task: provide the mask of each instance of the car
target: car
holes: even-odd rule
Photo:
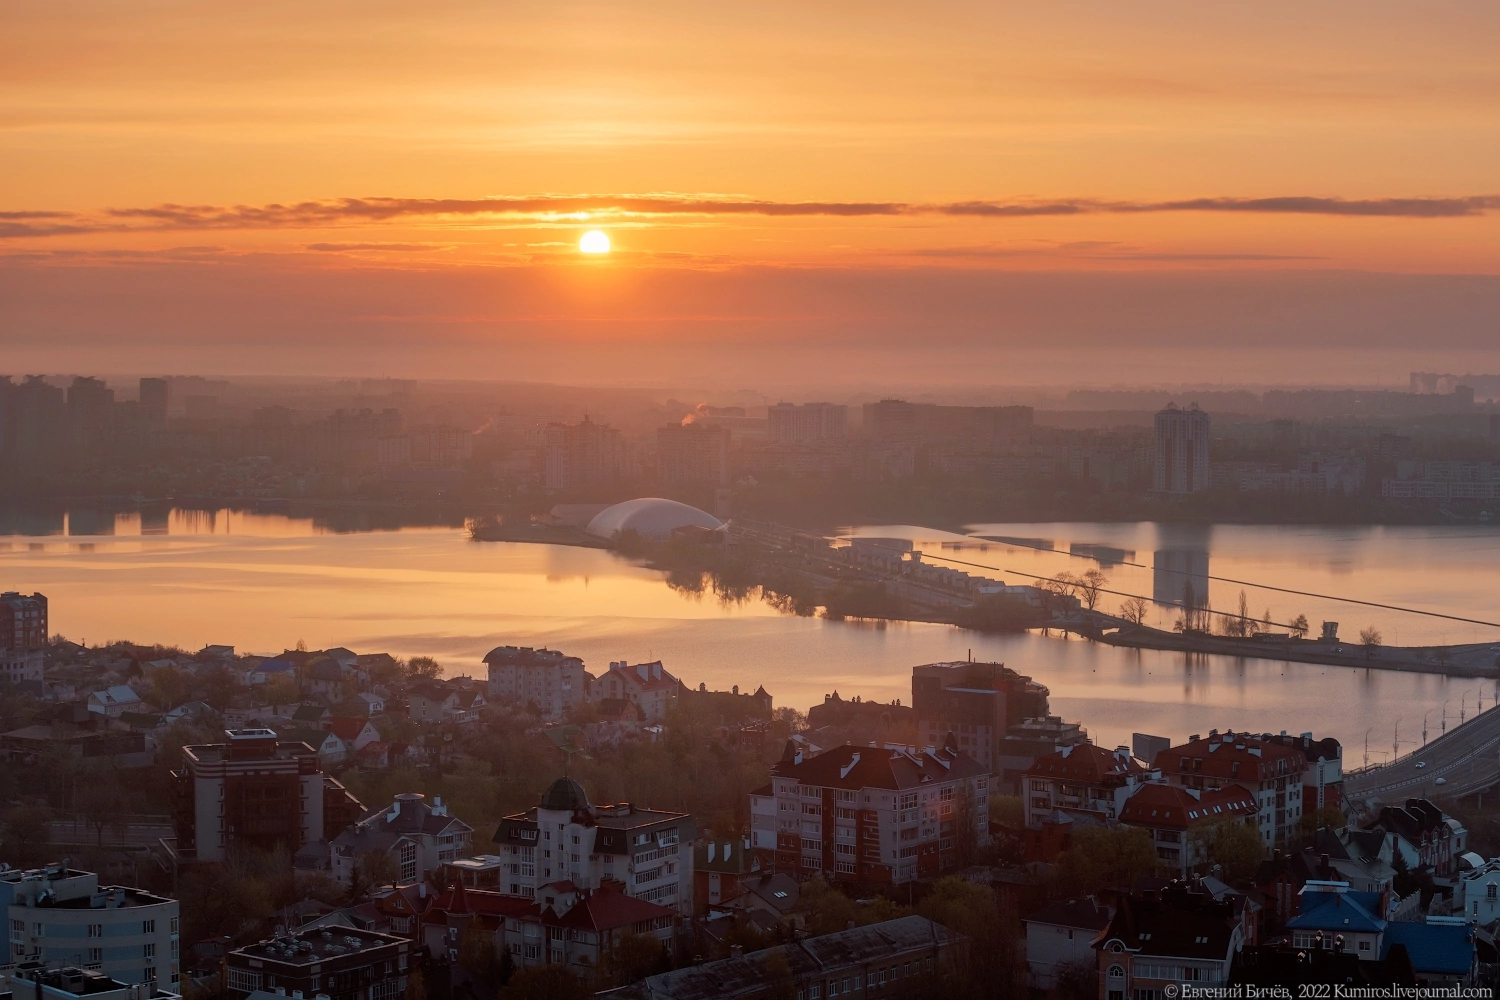
[[[1415,769],[1422,769],[1426,767],[1426,761],[1420,761],[1415,764]]]
[[[1446,784],[1446,778],[1442,777],[1436,778],[1434,783],[1437,785],[1442,785]]]

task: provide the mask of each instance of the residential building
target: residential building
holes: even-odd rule
[[[1237,915],[1235,903],[1228,899],[1218,900],[1204,892],[1191,890],[1182,883],[1174,883],[1155,895],[1122,895],[1108,925],[1095,939],[1100,1000],[1170,996],[1184,981],[1210,986],[1227,982],[1234,958],[1246,942],[1248,908]]]
[[[308,665],[303,674],[305,691],[311,696],[324,699],[330,703],[335,704],[343,700],[354,691],[355,685],[342,666],[330,657],[323,657]]]
[[[926,996],[954,966],[961,939],[947,928],[917,914],[793,942],[769,949],[685,967],[596,995],[607,1000],[653,1000],[667,996],[677,1000],[766,1000],[793,995],[809,999],[847,995],[886,997]]]
[[[295,997],[327,996],[331,1000],[400,1000],[404,995],[413,945],[404,937],[350,927],[336,927],[282,935],[232,950],[225,955],[223,988],[230,1000],[245,1000],[256,991]]]
[[[461,881],[466,887],[500,892],[504,889],[505,876],[508,870],[505,857],[494,854],[480,854],[475,856],[455,859],[444,866],[439,874],[437,884],[451,886]]]
[[[1296,736],[1288,736],[1284,730],[1279,736],[1263,736],[1267,741],[1301,750],[1307,764],[1302,795],[1303,812],[1327,809],[1341,810],[1343,799],[1342,746],[1336,738],[1315,739],[1310,731]]]
[[[1479,981],[1479,951],[1477,945],[1477,929],[1463,916],[1429,916],[1420,921],[1392,921],[1387,925],[1382,941],[1382,961],[1388,961],[1394,948],[1399,945],[1404,949],[1419,984],[1429,987],[1471,986]]]
[[[1029,984],[1033,989],[1050,990],[1056,986],[1059,967],[1076,966],[1092,967],[1096,960],[1093,944],[1096,937],[1109,923],[1111,911],[1093,896],[1088,896],[1051,902],[1024,919]]]
[[[720,840],[710,840],[695,847],[694,859],[695,899],[698,917],[705,915],[710,907],[718,907],[727,903],[746,890],[745,885],[771,870],[770,853],[752,851],[749,838],[731,838]]]
[[[730,691],[709,691],[705,683],[701,683],[696,690],[682,685],[678,692],[678,702],[685,708],[717,718],[721,724],[731,724],[756,720],[768,722],[773,718],[773,698],[761,685],[752,693],[741,693],[739,685],[733,685]]]
[[[545,468],[544,483],[547,489],[574,489],[615,482],[625,473],[625,449],[619,429],[591,422],[586,415],[580,424],[551,423],[545,430]]]
[[[1207,790],[1238,784],[1255,794],[1258,804],[1258,828],[1266,848],[1295,842],[1299,836],[1299,824],[1303,811],[1303,793],[1307,778],[1307,758],[1300,746],[1285,743],[1268,735],[1212,731],[1206,740],[1193,735],[1189,741],[1158,755],[1155,765],[1169,783],[1190,789]]]
[[[660,660],[632,665],[622,660],[610,663],[609,671],[593,682],[590,688],[590,696],[593,700],[622,699],[635,703],[641,710],[647,723],[661,723],[679,698],[681,687],[679,680],[665,670]]]
[[[48,600],[39,592],[28,596],[15,592],[0,593],[0,679],[14,683],[43,680],[44,651],[48,638]]]
[[[504,818],[493,839],[510,866],[505,883],[507,893],[536,899],[542,886],[566,881],[583,890],[597,889],[605,879],[623,882],[625,894],[667,907],[686,917],[693,912],[693,847],[698,832],[689,814],[642,808],[628,803],[592,806],[581,784],[566,776],[552,783],[536,807]]]
[[[1024,444],[1029,441],[1034,421],[1034,410],[1028,406],[962,406],[916,403],[895,399],[887,399],[863,405],[863,433],[875,440],[889,442],[945,443],[984,451]]]
[[[422,793],[406,792],[396,795],[390,806],[370,811],[330,839],[332,876],[340,882],[348,881],[353,868],[369,855],[385,855],[391,862],[397,884],[428,880],[445,864],[469,855],[472,847],[473,828],[451,814],[439,796],[429,804]]]
[[[1333,947],[1337,937],[1342,939],[1344,949],[1354,953],[1363,960],[1375,961],[1382,958],[1382,937],[1388,925],[1386,917],[1387,900],[1382,894],[1353,891],[1345,881],[1309,880],[1301,889],[1298,913],[1286,922],[1292,945],[1299,948]]]
[[[1153,463],[1153,491],[1180,494],[1200,492],[1209,489],[1211,482],[1211,468],[1209,459],[1210,437],[1210,417],[1194,403],[1182,410],[1173,403],[1155,415],[1155,429]]]
[[[1384,806],[1374,821],[1366,826],[1367,831],[1381,831],[1396,835],[1403,866],[1412,871],[1427,867],[1435,876],[1450,877],[1457,873],[1459,856],[1467,851],[1467,831],[1459,821],[1445,815],[1441,809],[1427,799],[1409,798],[1403,806]]]
[[[728,901],[728,907],[733,913],[741,914],[758,926],[769,928],[780,926],[796,926],[800,918],[796,908],[800,895],[800,884],[797,879],[784,873],[770,871],[763,868],[759,876],[741,881],[743,890]]]
[[[413,721],[426,724],[461,724],[475,722],[479,719],[479,710],[487,704],[479,688],[434,681],[414,685],[407,693],[408,715]]]
[[[284,743],[303,744],[314,750],[321,765],[330,765],[342,763],[352,756],[350,749],[340,737],[328,730],[285,727],[278,729],[278,736]]]
[[[490,651],[484,658],[488,671],[488,694],[491,702],[524,711],[532,706],[545,718],[557,719],[588,699],[590,678],[580,658],[545,648],[502,646]]]
[[[120,1000],[180,1000],[180,994],[162,989],[154,982],[135,984],[121,982],[101,973],[71,966],[60,967],[19,967],[7,976],[3,996],[31,1000]]]
[[[988,808],[990,780],[985,768],[951,743],[940,748],[882,745],[836,747],[816,755],[807,755],[790,740],[785,753],[772,770],[772,784],[751,793],[752,848],[775,851],[776,870],[800,877],[818,875],[845,883],[901,883],[935,877],[963,869],[989,841]]]
[[[345,747],[347,756],[351,757],[372,743],[379,741],[380,733],[368,718],[335,717],[328,720],[328,729],[331,734],[341,740]]]
[[[267,849],[282,846],[293,853],[305,844],[331,840],[365,810],[338,781],[323,773],[316,752],[301,743],[280,742],[275,732],[268,729],[226,730],[226,743],[183,747],[183,768],[173,771],[173,823],[176,836],[163,843],[178,862],[221,862],[235,846]]]
[[[779,403],[768,407],[768,434],[770,441],[780,444],[799,444],[846,437],[848,430],[848,406],[822,402],[813,402],[804,404]]]
[[[0,870],[0,902],[9,917],[10,954],[5,965],[20,966],[37,963],[45,967],[76,966],[92,974],[101,974],[124,984],[161,983],[177,991],[180,977],[178,901],[133,888],[100,885],[97,874],[54,864],[37,870]]]
[[[992,789],[1000,794],[1021,795],[1024,791],[1024,775],[1038,759],[1068,746],[1075,746],[1088,742],[1088,733],[1077,723],[1064,722],[1058,715],[1025,719],[1009,727],[995,752],[996,767]]]
[[[829,726],[847,726],[863,723],[885,727],[897,724],[915,721],[914,710],[910,705],[901,705],[899,698],[888,703],[864,700],[859,695],[845,701],[836,690],[831,694],[827,694],[821,704],[812,706],[808,711],[808,723],[811,728],[817,729]]]
[[[89,711],[98,713],[115,719],[127,712],[140,712],[144,702],[133,689],[125,685],[117,685],[90,693],[86,702]]]
[[[1071,745],[1039,758],[1023,775],[1025,819],[1028,831],[1042,831],[1047,824],[1068,824],[1076,820],[1095,825],[1111,824],[1118,821],[1127,801],[1139,788],[1160,776],[1134,758],[1125,746],[1109,751],[1089,743]]]
[[[1151,834],[1159,868],[1170,871],[1177,877],[1184,878],[1199,870],[1208,860],[1193,836],[1194,832],[1218,823],[1233,822],[1256,826],[1259,810],[1255,795],[1238,784],[1212,790],[1189,789],[1158,782],[1139,785],[1120,811],[1119,820],[1122,824],[1144,828]]]
[[[1460,914],[1481,926],[1488,926],[1500,919],[1500,859],[1491,859],[1479,866],[1462,873],[1456,882],[1452,905],[1454,912]]]
[[[663,483],[675,486],[723,486],[729,484],[729,449],[731,434],[727,428],[707,423],[689,421],[679,424],[673,424],[657,429],[657,439],[659,475]]]
[[[1048,689],[1000,663],[957,662],[935,663],[913,667],[912,698],[920,738],[926,746],[942,745],[948,733],[954,734],[957,747],[980,763],[988,773],[999,774],[1004,770],[1001,758],[1002,743],[1011,726],[1029,719],[1048,715]]]

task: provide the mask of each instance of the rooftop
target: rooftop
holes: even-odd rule
[[[395,945],[407,945],[407,939],[377,932],[345,927],[329,929],[284,935],[242,947],[231,952],[231,956],[243,956],[254,959],[271,960],[287,964],[304,965],[318,963],[332,958]]]

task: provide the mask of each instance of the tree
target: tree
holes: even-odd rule
[[[6,857],[16,864],[28,867],[43,862],[42,850],[51,840],[48,811],[37,806],[20,806],[11,809],[6,817],[4,832],[4,849]]]
[[[1095,1000],[1098,995],[1098,970],[1095,963],[1080,959],[1059,963],[1055,970],[1055,992],[1058,1000]]]
[[[629,985],[656,974],[671,970],[671,958],[662,942],[652,936],[627,933],[614,941],[600,961],[599,972],[601,983],[595,985],[615,987]]]
[[[1097,608],[1101,590],[1108,582],[1108,577],[1099,568],[1091,568],[1075,579],[1077,595],[1085,606],[1091,611]]]
[[[418,965],[413,965],[408,974],[406,990],[404,996],[404,1000],[427,1000],[427,992],[422,967]]]
[[[294,703],[300,701],[301,695],[300,688],[295,678],[282,674],[268,680],[262,689],[262,697],[266,703],[275,706]]]
[[[504,1000],[590,1000],[594,990],[560,963],[541,966],[521,969],[515,973],[500,996]]]
[[[412,679],[436,679],[442,675],[442,668],[436,660],[427,656],[417,656],[409,659],[406,663],[405,669],[408,677]]]
[[[1364,648],[1367,658],[1373,657],[1381,644],[1382,640],[1381,633],[1372,626],[1368,626],[1359,633],[1360,641]]]
[[[1122,602],[1119,615],[1123,619],[1137,626],[1143,625],[1149,612],[1149,603],[1140,597],[1134,597]]]
[[[1071,892],[1093,892],[1119,885],[1131,885],[1138,876],[1150,874],[1158,864],[1150,833],[1143,828],[1126,826],[1110,827],[1088,826],[1077,830],[1072,835],[1070,847],[1059,855],[1057,862],[1060,879]]]
[[[1322,828],[1338,829],[1347,826],[1347,819],[1342,811],[1335,807],[1325,807],[1321,809],[1312,809],[1304,811],[1299,821],[1300,830],[1304,836],[1310,836]]]
[[[75,803],[85,822],[96,831],[96,846],[103,847],[103,832],[108,826],[123,831],[125,811],[130,801],[117,768],[105,764],[89,767],[81,777],[79,793]]]
[[[459,942],[458,963],[475,980],[493,989],[500,985],[500,956],[496,947],[494,931],[477,919],[472,919],[464,930]]]
[[[982,988],[984,995],[1017,996],[1024,994],[1022,974],[1025,965],[1019,945],[1018,920],[1015,913],[1009,912],[993,889],[975,884],[956,876],[947,876],[935,883],[918,908],[920,914],[968,938],[969,945],[958,971],[959,982],[954,984],[961,993],[977,994]]]
[[[1304,639],[1309,631],[1309,623],[1306,615],[1300,612],[1290,624],[1292,634],[1298,639]]]
[[[147,694],[147,700],[162,710],[170,710],[188,701],[189,689],[188,679],[175,666],[167,665],[151,669],[146,676],[149,687]]]
[[[1230,819],[1195,827],[1189,831],[1189,840],[1194,856],[1207,865],[1220,867],[1222,880],[1232,882],[1252,876],[1264,856],[1264,846],[1256,828],[1239,819]]]
[[[793,1000],[795,989],[793,974],[784,947],[776,947],[766,956],[765,967],[767,985],[766,1000]]]

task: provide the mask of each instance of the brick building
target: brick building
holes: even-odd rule
[[[1001,745],[1011,726],[1048,713],[1048,689],[1000,663],[960,662],[936,663],[913,667],[912,698],[920,737],[925,745],[941,745],[949,732],[955,735],[957,748],[977,760],[990,774],[1002,774]]]
[[[1193,830],[1224,822],[1239,822],[1255,825],[1259,806],[1253,793],[1238,784],[1201,792],[1163,783],[1152,782],[1141,786],[1127,801],[1119,816],[1120,823],[1146,829],[1151,835],[1159,868],[1170,871],[1177,877],[1185,878],[1206,862],[1193,838]]]
[[[307,843],[332,840],[366,810],[340,783],[322,771],[316,751],[303,743],[278,742],[276,733],[268,729],[228,730],[224,743],[183,747],[184,767],[173,771],[173,820],[175,837],[165,843],[177,862],[222,862],[233,847],[246,846],[268,850],[280,845],[292,853]]]
[[[39,681],[43,679],[44,651],[48,636],[48,600],[39,592],[28,596],[15,592],[0,593],[0,679],[14,683],[31,680]]]
[[[1266,847],[1294,843],[1298,838],[1308,764],[1302,747],[1273,737],[1213,730],[1206,740],[1193,735],[1188,742],[1158,754],[1155,765],[1169,783],[1192,790],[1211,790],[1237,784],[1252,792],[1257,800],[1257,828]]]
[[[845,745],[808,757],[789,740],[786,754],[773,769],[771,784],[751,794],[752,848],[774,849],[776,870],[798,876],[820,875],[849,883],[898,883],[950,873],[970,864],[973,852],[988,845],[989,778],[984,768],[952,744],[939,748]]]

